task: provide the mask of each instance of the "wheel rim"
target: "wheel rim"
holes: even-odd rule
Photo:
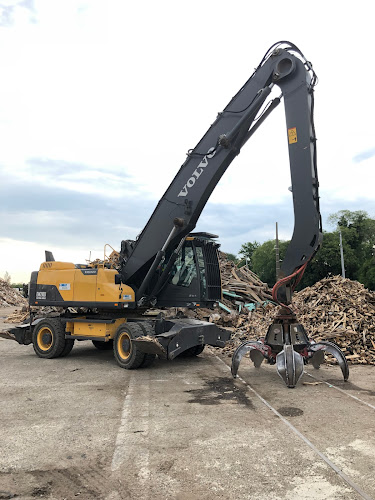
[[[131,351],[131,339],[128,333],[126,332],[122,332],[119,337],[117,342],[118,352],[120,356],[122,359],[126,359],[130,357]]]
[[[37,335],[37,344],[39,348],[43,351],[47,351],[51,348],[53,341],[53,334],[51,329],[47,327],[42,327],[39,331]]]

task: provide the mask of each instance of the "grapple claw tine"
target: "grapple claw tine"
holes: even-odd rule
[[[324,350],[318,350],[320,351],[316,351],[311,359],[311,362],[313,366],[315,369],[319,369],[321,364],[324,362]]]
[[[260,368],[261,365],[264,359],[264,357],[262,353],[258,350],[257,349],[253,349],[251,350],[250,351],[250,358],[252,361],[255,367],[256,368]]]
[[[313,352],[325,351],[329,353],[336,358],[341,369],[344,381],[347,381],[349,377],[349,367],[346,359],[344,354],[338,346],[331,342],[325,341],[321,341],[310,345],[309,350]],[[313,364],[314,368],[316,366]]]
[[[294,388],[302,375],[304,370],[304,365],[303,358],[298,352],[294,351],[293,346],[289,344],[285,344],[284,348],[281,352],[277,354],[276,358],[277,368],[278,373],[284,381],[288,388]]]
[[[232,358],[231,371],[233,378],[236,378],[237,376],[238,369],[242,358],[246,353],[252,349],[253,348],[245,343],[239,346],[234,353]]]
[[[256,341],[249,341],[245,342],[238,347],[234,353],[232,358],[231,371],[233,378],[236,378],[239,366],[242,358],[247,352],[251,351],[258,352],[263,358],[263,355],[258,349],[261,343]],[[257,368],[260,366],[261,362],[259,364],[259,358],[257,355],[256,358],[251,358]]]

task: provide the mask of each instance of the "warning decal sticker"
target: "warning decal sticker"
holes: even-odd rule
[[[59,290],[69,290],[71,289],[70,284],[71,283],[60,283],[59,286]]]
[[[288,129],[288,136],[289,144],[292,144],[297,142],[297,136],[296,127],[293,127]]]

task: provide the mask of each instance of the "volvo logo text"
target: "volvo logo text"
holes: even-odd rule
[[[183,197],[187,196],[189,189],[193,187],[196,181],[201,175],[208,164],[208,159],[211,159],[216,153],[215,147],[211,147],[208,151],[192,174],[192,175],[188,180],[181,191],[180,191],[178,195],[179,197]]]

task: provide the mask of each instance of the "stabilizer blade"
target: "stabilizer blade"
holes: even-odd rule
[[[298,381],[302,375],[304,370],[304,366],[303,357],[293,349],[293,346],[289,344],[285,344],[283,350],[276,357],[277,370],[279,375],[284,381],[288,388],[294,388]]]
[[[166,357],[166,351],[164,347],[160,344],[156,338],[147,336],[143,336],[145,337],[140,337],[132,339],[132,343],[136,345],[139,350],[145,353],[156,354],[161,357]]]
[[[317,343],[309,345],[309,351],[314,352],[325,351],[331,354],[337,360],[340,367],[343,375],[344,381],[347,381],[349,377],[349,367],[346,359],[344,354],[338,346],[330,342],[326,341],[322,341]],[[314,362],[313,365],[315,367]]]

